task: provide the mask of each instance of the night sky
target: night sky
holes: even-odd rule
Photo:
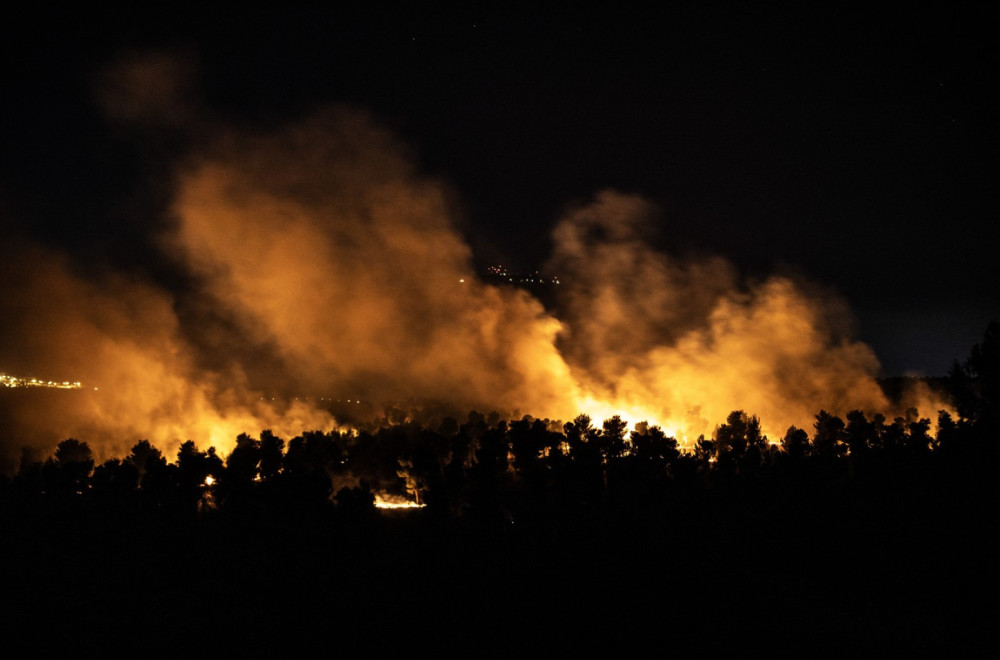
[[[0,27],[2,110],[0,117],[0,236],[26,238],[69,251],[84,264],[143,269],[160,278],[148,237],[165,212],[168,165],[186,146],[170,132],[137,134],[106,120],[95,101],[95,79],[116,59],[138,52],[167,52],[196,64],[196,96],[202,113],[236,126],[276,127],[332,102],[363,108],[407,142],[424,173],[451,184],[462,231],[480,268],[497,261],[522,270],[545,268],[552,225],[566,208],[608,188],[642,195],[662,209],[660,247],[669,254],[722,254],[750,278],[788,271],[842,294],[857,317],[857,336],[874,347],[886,375],[945,373],[954,359],[962,360],[1000,309],[1000,280],[994,236],[997,136],[995,36],[985,15],[951,4],[903,13],[848,12],[842,9],[706,11],[672,7],[652,15],[611,10],[454,12],[287,8],[246,14],[228,10],[61,10],[40,16],[38,10],[8,9]]]

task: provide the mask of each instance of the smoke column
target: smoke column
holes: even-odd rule
[[[310,391],[335,389],[355,398],[383,401],[411,397],[444,401],[460,407],[489,405],[501,409],[530,406],[544,414],[558,409],[570,381],[567,368],[554,344],[560,325],[526,292],[479,283],[471,266],[471,251],[453,226],[449,193],[443,184],[417,176],[393,138],[360,112],[336,107],[277,134],[251,137],[229,136],[187,165],[181,175],[175,210],[177,225],[169,245],[181,253],[215,305],[239,319],[241,333],[261,349],[273,350],[289,378]]]
[[[197,356],[185,339],[169,293],[112,273],[93,281],[75,275],[66,259],[35,246],[22,245],[2,259],[0,273],[9,287],[0,310],[6,320],[3,337],[5,362],[28,374],[61,379],[57,374],[74,374],[73,379],[83,381],[84,390],[63,392],[3,392],[4,462],[9,466],[23,448],[48,449],[60,440],[71,436],[89,442],[100,458],[123,454],[139,439],[148,438],[167,452],[188,438],[228,449],[240,432],[273,426],[286,432],[298,432],[302,427],[333,428],[330,416],[296,403],[276,408],[247,389],[236,367],[208,372],[197,365]]]
[[[711,431],[730,411],[740,409],[760,416],[767,432],[777,440],[791,424],[808,428],[813,416],[821,409],[843,413],[851,409],[885,411],[887,403],[874,378],[880,366],[871,350],[838,328],[850,314],[839,300],[781,276],[754,283],[740,283],[734,268],[721,258],[682,261],[650,248],[657,210],[641,198],[608,191],[598,194],[591,204],[572,211],[554,228],[555,250],[550,267],[566,283],[559,317],[567,324],[559,344],[574,374],[600,400],[616,402],[619,409],[657,420],[687,439]]]
[[[120,454],[139,438],[148,438],[170,455],[186,438],[228,452],[238,433],[271,429],[287,438],[310,429],[333,429],[338,422],[316,398],[324,394],[387,404],[412,397],[446,404],[459,414],[473,408],[567,420],[585,412],[598,422],[616,413],[633,422],[649,420],[690,443],[738,408],[760,416],[765,431],[775,440],[792,424],[809,429],[815,412],[885,411],[887,403],[876,382],[878,359],[839,325],[848,314],[841,302],[783,276],[746,283],[723,258],[681,259],[652,249],[657,208],[640,197],[605,190],[557,220],[553,233],[554,250],[548,268],[561,278],[557,309],[549,310],[524,290],[487,285],[475,275],[469,246],[456,228],[457,196],[446,183],[419,174],[405,146],[361,110],[333,106],[286,126],[262,131],[189,120],[198,143],[173,164],[168,220],[151,224],[152,243],[182,276],[183,286],[169,286],[153,277],[113,268],[83,273],[70,257],[26,243],[6,246],[0,270],[8,285],[0,304],[6,371],[84,382],[91,394],[6,411],[3,450],[7,461],[24,446],[49,447],[66,436],[89,441],[101,457]],[[149,78],[126,66],[103,97],[112,117],[132,119],[159,96],[143,86]],[[171,71],[170,88],[189,90],[175,70],[154,59],[155,68]],[[120,87],[142,86],[139,103]],[[186,118],[196,113],[189,99],[180,105]]]

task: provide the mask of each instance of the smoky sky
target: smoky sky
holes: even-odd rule
[[[847,304],[821,287],[783,274],[747,278],[724,256],[676,255],[659,248],[662,208],[642,195],[606,188],[562,210],[553,224],[546,268],[562,274],[557,306],[550,310],[525,290],[480,281],[473,248],[463,234],[461,196],[449,180],[425,171],[415,149],[369,111],[345,104],[325,105],[279,125],[242,125],[217,116],[189,91],[202,70],[186,52],[139,51],[126,54],[92,77],[93,95],[107,121],[140,143],[155,133],[149,152],[162,205],[151,204],[141,251],[153,264],[88,258],[88,253],[21,237],[4,244],[4,363],[32,375],[72,374],[86,389],[69,400],[35,400],[8,413],[8,455],[19,443],[38,446],[67,434],[92,442],[102,455],[118,452],[136,437],[148,437],[169,451],[189,437],[226,451],[238,433],[271,429],[283,435],[340,426],[320,394],[383,406],[416,399],[443,403],[453,412],[477,408],[566,420],[584,412],[599,420],[618,414],[633,422],[650,421],[689,443],[738,408],[760,413],[764,430],[776,437],[791,425],[806,426],[817,409],[892,412],[874,379],[880,367],[873,350],[853,336]],[[918,404],[930,415],[946,404],[914,391],[905,405]]]
[[[553,251],[551,228],[564,211],[606,188],[641,195],[661,208],[658,249],[722,255],[744,273],[759,277],[783,268],[832,285],[852,303],[862,338],[874,346],[888,375],[916,372],[939,375],[964,355],[997,310],[997,267],[989,231],[995,200],[991,174],[995,169],[995,54],[985,17],[967,8],[930,5],[904,12],[815,8],[671,9],[652,18],[639,11],[601,9],[558,12],[468,9],[451,13],[344,8],[233,12],[180,6],[146,12],[71,10],[54,17],[19,8],[3,26],[4,90],[0,191],[4,227],[100,261],[133,262],[146,269],[160,258],[146,238],[172,202],[164,181],[205,115],[268,131],[333,103],[362,109],[412,148],[419,170],[454,185],[461,207],[456,222],[479,268],[498,261],[526,271],[539,268]],[[138,53],[160,53],[159,86],[118,105],[119,121],[140,109],[159,126],[142,134],[108,118],[106,102],[122,89],[103,85],[104,99],[94,99],[95,80]]]
[[[904,16],[819,10],[673,11],[655,20],[637,13],[399,13],[338,9],[239,14],[175,8],[158,14],[73,10],[43,20],[25,8],[13,12],[2,28],[5,98],[0,136],[0,224],[4,235],[3,370],[137,387],[146,373],[166,384],[128,415],[81,413],[78,426],[119,417],[125,438],[150,421],[172,418],[171,439],[189,422],[213,437],[263,423],[337,423],[323,411],[260,406],[263,399],[326,388],[371,399],[417,396],[564,417],[585,402],[600,413],[626,411],[709,431],[730,409],[744,408],[799,424],[820,406],[879,408],[872,377],[908,373],[940,374],[965,354],[997,309],[997,261],[990,241],[994,58],[980,17],[955,10],[910,12]],[[491,262],[561,276],[559,304],[548,309],[527,293],[484,285],[477,276]],[[762,329],[789,339],[783,352],[762,341]]]

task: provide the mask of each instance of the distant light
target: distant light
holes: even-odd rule
[[[460,283],[464,283],[465,281],[465,279],[464,278],[460,278],[459,281]]]

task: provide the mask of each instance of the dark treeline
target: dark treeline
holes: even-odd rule
[[[295,515],[304,511],[366,515],[374,511],[377,494],[427,507],[426,516],[451,517],[489,526],[509,523],[550,525],[580,515],[658,508],[677,498],[774,487],[785,489],[805,480],[812,489],[886,482],[905,472],[922,480],[925,473],[975,457],[974,465],[989,461],[995,448],[982,423],[940,411],[933,434],[931,419],[918,417],[916,409],[891,421],[854,410],[843,418],[820,410],[811,429],[790,428],[777,444],[762,435],[758,418],[743,411],[733,411],[710,438],[701,437],[687,453],[658,427],[641,422],[632,429],[617,415],[596,426],[586,414],[564,424],[527,416],[515,421],[471,411],[463,424],[448,416],[433,424],[410,420],[358,431],[308,432],[287,441],[265,429],[258,438],[242,433],[225,460],[212,447],[201,451],[190,439],[169,459],[147,440],[138,441],[127,456],[96,464],[87,442],[65,439],[45,461],[24,459],[17,474],[2,483],[5,506],[45,516],[63,512],[172,517]]]
[[[67,438],[46,460],[24,459],[17,474],[0,481],[7,554],[3,620],[20,632],[44,620],[65,633],[34,638],[39,646],[72,644],[82,636],[145,643],[142,654],[172,656],[189,651],[197,630],[213,629],[212,650],[276,652],[350,642],[375,653],[406,650],[420,654],[504,655],[521,649],[636,651],[643,644],[695,644],[709,651],[738,646],[785,648],[801,653],[996,648],[992,623],[997,607],[980,599],[997,586],[998,441],[1000,430],[1000,327],[992,323],[984,340],[948,378],[958,416],[882,418],[853,410],[842,417],[820,410],[811,429],[790,428],[777,444],[766,440],[753,413],[737,410],[688,453],[657,427],[639,423],[631,432],[617,416],[598,424],[583,415],[568,423],[470,413],[463,422],[447,417],[403,421],[353,432],[312,432],[286,440],[267,432],[240,436],[226,459],[189,441],[170,458],[146,441],[137,442],[128,455],[96,464],[88,444]],[[376,510],[375,494],[419,502],[425,508],[397,512]]]

